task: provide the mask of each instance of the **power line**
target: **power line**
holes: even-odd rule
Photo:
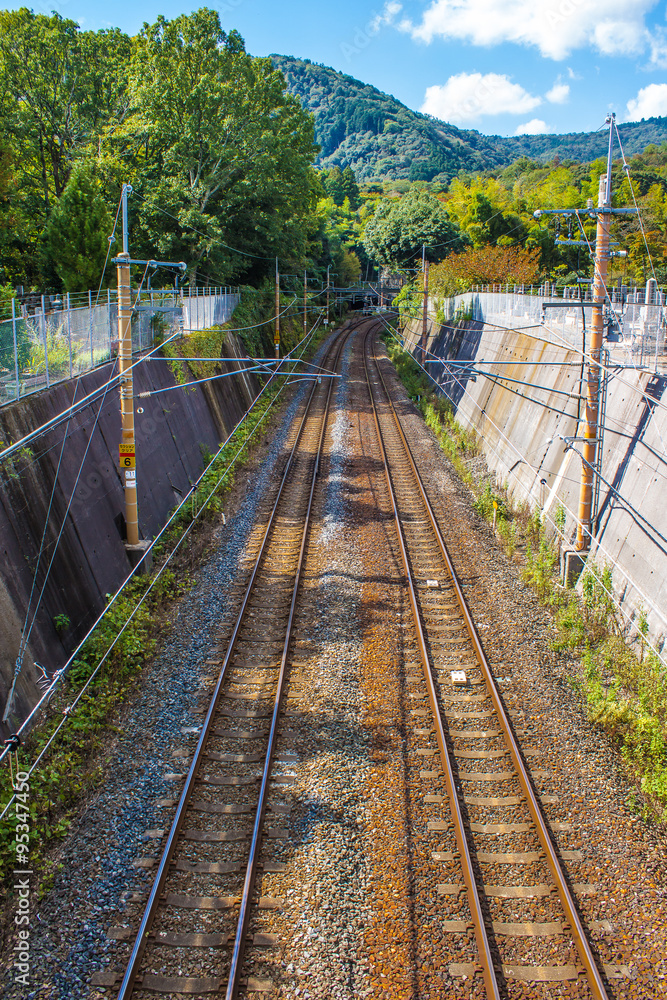
[[[72,703],[65,711],[62,719],[27,772],[31,775],[72,715],[74,710],[126,629],[148,597],[153,588],[214,494],[228,474],[250,438],[247,437],[225,469],[169,555],[134,608]],[[48,689],[14,735],[20,735],[45,703],[49,701],[55,689],[64,677],[65,673],[97,626],[106,615],[134,575],[132,572],[126,579],[61,670],[56,672]],[[233,436],[242,426],[247,417],[246,412],[187,494],[160,531],[149,547],[150,551],[186,504]],[[312,329],[281,362],[281,366],[287,363],[300,348],[302,356],[321,320],[321,316]],[[276,396],[251,432],[250,437],[254,435],[276,403],[288,383],[286,381],[278,391]],[[252,403],[252,409],[271,384],[273,376]],[[0,815],[0,820],[4,817],[15,799],[13,794]],[[6,745],[0,753],[0,762],[11,750]]]
[[[168,217],[177,223],[181,229],[187,229],[207,240],[214,238],[209,234],[204,233],[189,224],[181,222],[178,218],[157,204],[151,202],[137,191],[132,191],[144,202],[152,208]],[[213,242],[213,246],[221,246],[233,252],[246,257],[264,261],[275,261],[275,255],[268,257],[258,255],[247,252],[234,247],[218,239]]]
[[[28,645],[50,574],[76,491],[93,438],[110,386],[107,386],[94,421],[93,427],[88,439],[70,495],[67,505],[40,591],[30,627],[26,634],[24,629],[16,662],[16,667],[10,691],[8,696],[2,721],[6,722],[13,705],[13,699],[16,683],[21,672],[24,652]],[[31,601],[37,574],[38,566],[35,571],[26,618],[26,624],[29,613]],[[42,542],[42,544],[48,527],[48,512]],[[54,492],[57,481],[57,475],[53,486]],[[63,450],[67,438],[66,434],[63,443]],[[42,548],[40,547],[40,560]]]
[[[596,547],[622,575],[630,586],[638,593],[642,600],[661,620],[667,624],[664,614],[646,594],[642,591],[618,562],[589,529],[585,529],[589,537]],[[500,436],[537,478],[539,472],[519,449],[503,432],[489,415],[474,398],[465,385],[458,383],[463,392],[480,411]],[[633,625],[632,618],[619,603],[616,595],[605,586],[604,582],[596,573],[597,567],[595,563],[587,561],[587,571],[591,573],[629,625]],[[449,399],[456,407],[456,403],[446,390],[437,383],[417,359],[413,359],[426,375]],[[566,540],[563,532],[548,514],[543,511],[543,515],[550,523],[561,539]],[[649,647],[667,669],[667,661],[650,641],[646,640]],[[577,515],[560,500],[563,507],[576,523]],[[507,472],[522,486],[520,479],[514,469],[510,468]],[[384,324],[401,347],[395,332],[389,325]],[[501,464],[502,460],[496,449],[489,445]]]
[[[42,434],[56,427],[70,416],[89,405],[105,392],[108,387],[118,384],[121,375],[117,375],[91,392],[78,403],[69,407],[26,435],[18,441],[0,451],[0,464],[17,452],[25,448],[34,440]],[[182,337],[184,332],[199,332],[193,328],[178,331],[146,354],[138,358],[127,370],[133,369],[153,356],[171,342]],[[244,332],[275,321],[275,316],[268,320],[242,328],[221,328],[221,333],[231,333]],[[289,304],[281,311],[280,316],[287,312],[293,305],[296,300],[296,295]],[[167,357],[165,360],[172,360]]]
[[[115,234],[122,204],[122,193],[118,203],[112,233],[108,239],[108,246],[104,264],[97,292],[95,303],[96,308],[98,303],[105,272],[108,262],[112,245],[115,241]]]

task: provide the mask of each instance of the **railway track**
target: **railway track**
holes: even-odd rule
[[[621,967],[600,965],[595,942],[612,928],[581,920],[576,898],[594,887],[570,880],[563,866],[578,853],[557,850],[554,833],[567,835],[567,823],[548,823],[530,770],[531,748],[517,743],[390,395],[388,379],[371,347],[374,323],[357,330],[350,370],[356,407],[364,416],[367,461],[380,488],[368,510],[382,524],[398,587],[406,596],[401,653],[404,663],[403,715],[412,731],[411,779],[428,817],[428,837],[438,836],[437,850],[428,847],[429,864],[441,882],[414,890],[437,907],[438,970],[424,994],[414,980],[405,997],[460,995],[491,998],[608,997],[606,982],[624,973]],[[118,1000],[184,996],[289,995],[280,984],[295,927],[280,921],[286,896],[295,888],[289,839],[291,770],[300,753],[315,756],[325,745],[312,749],[294,728],[302,726],[305,687],[317,683],[317,651],[310,638],[322,608],[318,581],[325,564],[321,550],[308,571],[304,565],[334,381],[314,386],[295,429],[275,501],[260,517],[246,551],[245,580],[238,588],[239,610],[223,623],[209,663],[212,672],[201,727],[184,731],[192,746],[177,753],[176,761],[188,761],[187,773],[168,776],[182,786],[179,799],[157,803],[174,816],[170,827],[147,834],[161,845],[159,857],[138,862],[155,873],[143,914],[130,926],[110,931],[129,954],[124,974],[100,973],[95,984],[119,988]],[[349,331],[332,345],[326,365],[336,371]],[[407,920],[419,923],[423,907],[416,907]],[[447,975],[442,973],[443,933]],[[428,926],[413,936],[428,939]]]
[[[591,886],[572,884],[563,864],[579,852],[558,851],[552,833],[567,830],[567,824],[548,824],[526,760],[531,748],[520,748],[498,690],[432,508],[425,491],[378,360],[371,346],[374,335],[367,333],[364,344],[364,369],[416,632],[412,670],[422,669],[408,676],[414,705],[425,695],[430,708],[413,708],[410,715],[424,746],[417,752],[441,767],[420,771],[430,790],[424,799],[437,813],[428,828],[448,835],[450,850],[432,852],[447,879],[437,886],[444,910],[457,910],[455,919],[440,920],[440,927],[454,936],[474,932],[474,950],[468,961],[449,964],[450,975],[470,980],[480,973],[488,1000],[512,995],[513,984],[529,984],[531,998],[548,994],[549,984],[574,983],[580,987],[574,995],[608,998],[605,979],[624,977],[623,968],[599,965],[588,937],[610,930],[602,921],[585,929],[579,914],[575,892],[586,893]],[[544,920],[545,898],[548,902],[549,919]],[[536,952],[545,956],[539,965],[534,960]]]
[[[157,996],[225,994],[229,1000],[236,996],[242,981],[248,992],[270,989],[272,984],[243,970],[246,950],[275,946],[272,935],[250,931],[257,914],[281,906],[278,899],[260,896],[256,888],[258,873],[282,872],[284,864],[272,861],[266,843],[286,836],[284,825],[289,808],[281,799],[281,772],[290,761],[275,761],[278,737],[289,739],[289,711],[285,712],[285,689],[294,647],[293,626],[334,379],[313,385],[268,519],[257,534],[252,567],[238,613],[222,629],[210,663],[219,670],[197,740],[186,776],[171,775],[184,784],[178,801],[158,803],[166,808],[177,806],[169,831],[150,831],[164,844],[138,930],[119,928],[110,936],[134,942],[118,993],[119,1000]],[[332,347],[327,363],[336,366],[348,334],[341,334]],[[110,986],[113,976],[97,980]]]

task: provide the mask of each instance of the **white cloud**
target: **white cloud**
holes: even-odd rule
[[[650,63],[653,68],[667,68],[667,31],[663,28],[659,26],[655,26],[651,35],[650,48]]]
[[[546,93],[546,100],[555,104],[562,104],[567,102],[570,92],[570,85],[559,82],[556,82],[552,88]]]
[[[427,89],[421,112],[452,123],[473,122],[485,115],[495,115],[504,113],[523,114],[542,104],[542,99],[529,94],[522,86],[511,82],[509,76],[492,73],[486,74],[464,72],[449,78],[445,84],[432,86]]]
[[[414,39],[430,43],[434,39],[461,40],[484,47],[509,42],[537,48],[543,55],[559,61],[576,49],[592,45],[603,54],[635,54],[651,47],[651,39],[645,21],[645,14],[655,6],[656,0],[431,0],[419,24],[410,23],[409,29]],[[404,20],[401,30],[409,30]]]
[[[369,31],[376,34],[382,26],[393,24],[396,18],[402,9],[402,4],[392,0],[388,0],[384,5],[383,11],[373,17],[369,23]]]
[[[525,135],[531,135],[546,134],[551,132],[551,128],[542,120],[536,118],[518,126],[515,132],[516,136]]]
[[[667,115],[667,84],[651,84],[639,90],[637,97],[629,100],[627,104],[627,120],[635,121],[644,118]]]

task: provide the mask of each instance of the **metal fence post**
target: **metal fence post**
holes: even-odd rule
[[[46,318],[45,307],[45,296],[41,295],[41,302],[42,308],[41,317],[42,335],[45,354],[45,365],[46,383],[47,389],[50,385],[50,380],[48,358],[48,344]]]
[[[89,322],[90,338],[90,354],[91,370],[94,366],[93,336],[93,326],[92,303],[91,291],[89,289],[88,294]]]
[[[107,291],[108,324],[108,350],[109,358],[111,358],[112,336],[112,321],[111,298],[111,292],[109,287]]]
[[[18,400],[20,396],[19,367],[18,360],[17,338],[16,327],[16,321],[15,300],[13,297],[12,302],[12,325],[13,335],[14,357],[14,361],[16,384],[16,399]]]
[[[67,316],[68,341],[69,357],[69,373],[71,379],[73,375],[72,346],[71,333],[71,320],[70,297],[70,293],[66,292]]]

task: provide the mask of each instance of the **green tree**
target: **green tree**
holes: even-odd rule
[[[306,224],[315,203],[313,123],[295,98],[286,93],[284,79],[268,59],[251,59],[238,32],[224,33],[217,12],[205,9],[169,21],[161,16],[154,25],[144,25],[131,70],[132,113],[120,138],[122,159],[132,164],[134,183],[139,199],[137,236],[146,256],[158,253],[164,258],[191,262],[191,281],[199,269],[220,282],[248,275],[262,276],[272,268],[267,258],[303,259],[307,245]]]
[[[345,199],[343,173],[338,166],[322,172],[322,184],[327,197],[331,199],[336,206],[342,206]]]
[[[449,253],[463,250],[466,242],[441,202],[434,196],[423,190],[412,190],[398,201],[384,200],[379,203],[374,215],[367,224],[364,235],[364,246],[370,258],[383,265],[390,266],[406,266],[421,254],[422,246],[426,246],[428,259],[433,262],[444,259]]]
[[[45,248],[65,289],[70,292],[81,291],[96,287],[99,283],[108,247],[108,239],[111,229],[111,219],[103,196],[88,164],[80,163],[75,166],[60,200],[56,203],[47,226]]]
[[[344,197],[348,199],[352,211],[356,211],[360,205],[360,190],[354,172],[349,165],[342,171],[342,184]]]
[[[53,207],[64,191],[74,162],[82,157],[99,155],[105,129],[123,117],[126,107],[124,92],[125,73],[119,71],[120,63],[127,61],[131,45],[130,39],[119,31],[81,32],[79,25],[56,14],[47,16],[22,8],[16,11],[0,11],[0,130],[10,147],[17,197],[15,201],[14,240],[18,246],[28,280],[41,278],[35,264],[40,260],[39,248],[41,237]]]

